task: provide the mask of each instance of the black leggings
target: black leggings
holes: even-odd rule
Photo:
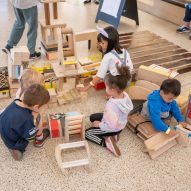
[[[122,131],[114,132],[107,132],[102,130],[98,127],[92,127],[88,129],[87,129],[85,133],[85,137],[86,139],[91,141],[95,143],[104,147],[106,147],[105,141],[104,137],[109,136],[113,136],[117,135]],[[101,121],[103,117],[103,113],[95,113],[90,116],[90,121],[92,122],[97,121]]]

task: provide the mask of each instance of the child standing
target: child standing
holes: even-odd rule
[[[189,39],[191,40],[190,26],[191,16],[191,3],[187,3],[186,5],[185,3],[185,15],[183,20],[184,22],[184,24],[177,29],[178,34],[179,33],[183,33],[188,32],[189,34]]]
[[[133,69],[133,65],[129,54],[126,49],[121,49],[120,45],[119,44],[119,35],[116,29],[111,26],[109,26],[103,29],[101,28],[98,28],[99,33],[97,37],[98,42],[101,47],[103,54],[104,55],[100,66],[96,75],[90,83],[89,85],[82,89],[80,90],[82,91],[86,91],[93,86],[95,86],[101,79],[105,79],[104,78],[108,72],[112,74],[117,74],[118,72],[116,65],[124,65],[129,67],[130,69],[130,73]]]
[[[106,88],[106,92],[110,97],[111,98],[107,101],[104,113],[99,113],[93,114],[90,116],[90,120],[92,123],[92,127],[86,130],[85,137],[89,140],[101,146],[105,147],[109,150],[116,156],[120,156],[121,154],[119,149],[116,144],[116,140],[115,140],[114,136],[119,135],[122,130],[125,126],[127,122],[128,113],[133,109],[133,105],[128,95],[124,91],[124,90],[127,86],[127,82],[130,80],[131,76],[130,72],[128,67],[124,65],[118,66],[117,64],[116,69],[117,67],[117,72],[112,74],[110,73],[106,74],[105,80]]]
[[[154,127],[157,131],[166,132],[164,133],[169,134],[171,130],[170,129],[169,125],[165,123],[165,121],[169,121],[169,119],[173,116],[178,122],[184,126],[186,126],[186,124],[184,121],[180,111],[175,100],[176,97],[180,95],[181,89],[181,85],[179,81],[175,79],[166,79],[168,80],[164,80],[160,88],[160,90],[155,90],[148,96],[148,100],[143,104],[143,107],[141,113],[142,116],[148,119],[150,119]]]
[[[9,150],[11,154],[14,159],[20,161],[23,157],[23,153],[27,146],[29,141],[35,139],[37,132],[43,133],[44,137],[43,142],[49,135],[49,130],[43,128],[42,124],[40,123],[35,127],[34,120],[36,116],[38,116],[42,106],[48,102],[50,98],[48,91],[42,86],[38,84],[32,84],[29,88],[25,90],[22,101],[14,100],[3,112],[0,116],[0,132],[2,140]]]

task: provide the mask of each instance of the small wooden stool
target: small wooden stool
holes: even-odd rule
[[[90,154],[89,147],[87,141],[80,141],[78,142],[66,143],[57,145],[55,149],[55,154],[56,160],[60,169],[61,169],[63,173],[64,171],[64,169],[73,167],[85,165],[89,165],[90,163]],[[68,162],[63,162],[61,157],[62,151],[66,150],[67,149],[78,148],[80,147],[85,147],[87,154],[87,158],[82,159],[78,160],[76,160]]]

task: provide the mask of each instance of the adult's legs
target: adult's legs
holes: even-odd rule
[[[26,9],[23,10],[23,14],[26,21],[29,27],[28,29],[27,38],[28,39],[27,46],[29,50],[30,54],[34,54],[35,52],[36,41],[37,37],[38,21],[38,13],[37,6],[36,6]]]
[[[23,12],[21,9],[15,8],[14,7],[14,11],[16,18],[16,19],[11,32],[9,39],[7,43],[7,46],[11,48],[14,46],[16,46],[20,40],[23,34],[25,27],[25,21],[24,17]]]

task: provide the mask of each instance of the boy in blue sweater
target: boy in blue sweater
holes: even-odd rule
[[[182,126],[186,126],[186,122],[184,122],[184,120],[179,109],[175,100],[176,97],[180,95],[181,89],[181,85],[179,81],[175,79],[166,79],[168,80],[164,80],[160,88],[160,90],[155,90],[150,94],[148,95],[148,99],[143,105],[143,107],[141,113],[142,116],[148,119],[150,119],[155,129],[155,130],[169,134],[170,132],[170,127],[165,122],[166,119],[170,119],[171,115],[172,116],[176,119],[178,123],[184,125]]]
[[[14,100],[0,115],[0,131],[1,137],[4,143],[9,150],[13,158],[18,161],[23,158],[23,154],[27,146],[29,141],[37,139],[36,135],[39,131],[42,135],[42,137],[38,137],[38,141],[44,142],[48,138],[49,134],[49,130],[44,128],[40,119],[39,124],[34,123],[38,120],[37,116],[38,116],[42,106],[48,102],[50,98],[48,91],[42,86],[38,84],[32,84],[25,92],[22,101],[18,99]]]

